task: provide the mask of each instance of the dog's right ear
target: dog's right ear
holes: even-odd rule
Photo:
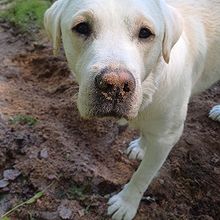
[[[47,10],[44,15],[44,25],[47,32],[49,36],[52,40],[53,46],[53,54],[56,55],[58,54],[60,49],[61,43],[61,31],[60,22],[62,13],[67,4],[68,4],[69,0],[58,0],[48,9]]]

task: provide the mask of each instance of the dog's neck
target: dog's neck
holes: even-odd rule
[[[186,69],[185,66],[188,65],[190,69],[192,64],[188,63],[189,58],[187,55],[187,51],[189,50],[189,46],[186,41],[187,41],[183,33],[179,40],[174,47],[171,54],[170,61],[168,64],[164,61],[163,57],[161,56],[154,68],[149,75],[144,81],[142,84],[143,94],[143,99],[142,104],[139,112],[143,112],[152,101],[153,97],[155,99],[154,95],[155,96],[157,96],[157,89],[160,88],[160,91],[164,89],[164,92],[159,94],[163,94],[163,97],[156,97],[157,100],[162,99],[166,97],[170,91],[169,88],[174,88],[176,83],[176,87],[182,81],[181,77],[183,77],[182,71]],[[175,78],[175,83],[174,81]]]

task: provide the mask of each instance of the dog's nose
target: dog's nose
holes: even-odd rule
[[[134,91],[135,87],[135,80],[133,76],[129,71],[121,69],[105,69],[99,73],[96,77],[95,80],[95,84],[96,88],[109,98],[112,98],[116,96],[116,95],[120,95],[120,97],[125,97],[129,94]]]

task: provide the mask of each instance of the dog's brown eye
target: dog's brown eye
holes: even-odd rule
[[[154,34],[147,28],[141,28],[139,33],[139,37],[140,39],[144,39],[148,38]]]
[[[73,31],[77,32],[78,34],[83,35],[87,37],[90,36],[92,31],[89,23],[85,22],[84,22],[77,24],[74,28],[73,26]]]

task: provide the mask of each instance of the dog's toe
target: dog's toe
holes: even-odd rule
[[[217,121],[219,121],[220,123],[220,105],[217,105],[213,107],[209,113],[209,117],[214,120]]]
[[[119,193],[111,198],[108,203],[110,205],[108,209],[108,215],[111,215],[113,220],[132,220],[134,217],[136,213],[137,207],[136,207],[129,203],[130,202],[122,199],[121,193]]]
[[[145,151],[144,150],[140,145],[140,139],[141,138],[137,139],[131,142],[129,145],[128,149],[126,151],[127,156],[128,154],[129,159],[133,159],[133,160],[137,159],[138,160],[142,160],[144,156]]]

